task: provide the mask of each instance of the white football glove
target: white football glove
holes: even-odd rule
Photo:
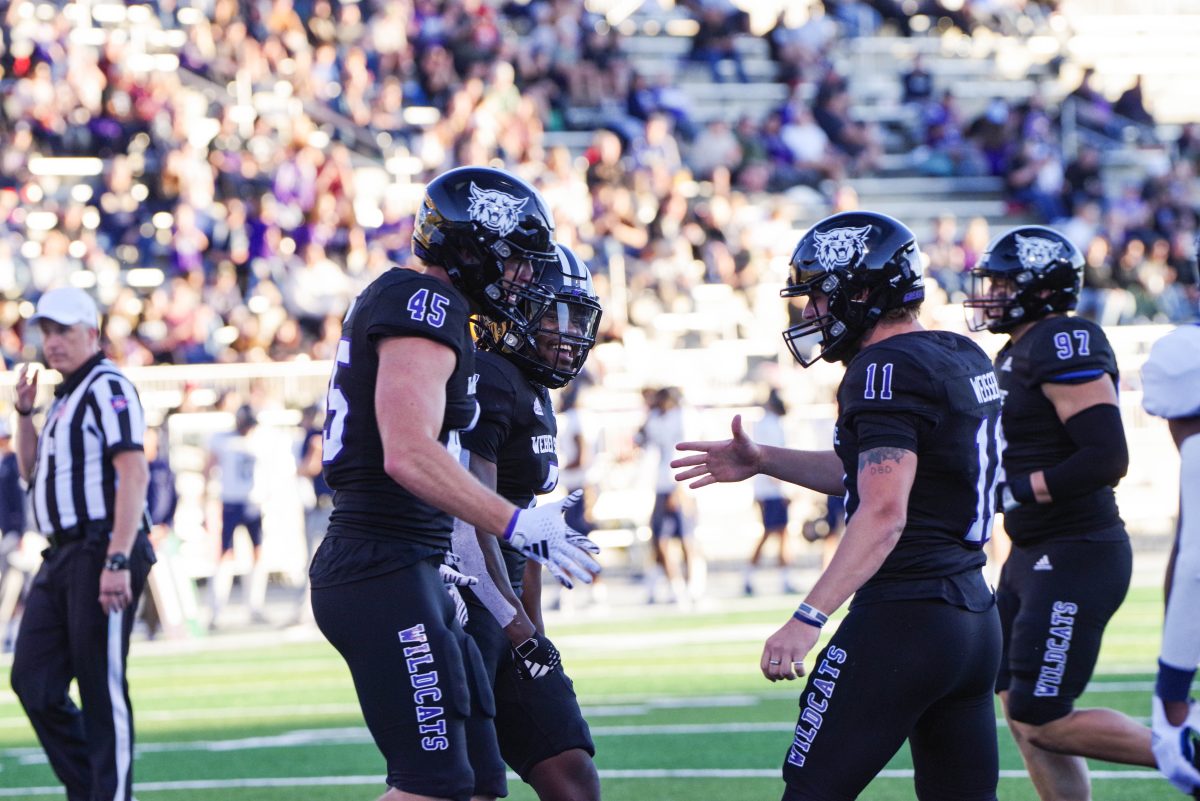
[[[575,580],[590,584],[602,567],[591,555],[599,553],[599,548],[584,535],[569,527],[563,517],[563,512],[578,503],[582,497],[582,490],[576,490],[561,501],[529,509],[518,510],[514,515],[504,539],[528,557],[546,566],[558,581],[568,589],[572,588]]]
[[[1156,694],[1152,699],[1152,748],[1158,768],[1171,784],[1185,794],[1190,794],[1200,790],[1200,772],[1197,768],[1196,740],[1200,738],[1200,709],[1194,701],[1189,701],[1189,716],[1181,726],[1174,726],[1167,720],[1161,699]]]
[[[439,566],[439,574],[454,604],[455,610],[455,616],[460,625],[465,627],[468,621],[468,612],[466,604],[458,588],[478,584],[478,577],[464,574],[455,569],[461,563],[461,559],[458,555],[448,551],[446,554],[444,563]]]

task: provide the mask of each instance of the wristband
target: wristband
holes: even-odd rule
[[[1192,682],[1196,671],[1177,668],[1165,663],[1160,659],[1158,665],[1158,671],[1155,690],[1155,694],[1164,701],[1186,701],[1189,696]]]
[[[14,405],[14,409],[19,416],[24,417],[28,417],[32,415],[35,411],[37,407],[32,407],[27,410],[22,410]]]
[[[520,513],[520,508],[515,509],[505,530],[503,537],[504,541],[510,541],[516,527],[518,518]]]
[[[1022,504],[1032,503],[1036,503],[1036,496],[1032,487],[1030,475],[1018,475],[1006,477],[1008,487],[1014,499]]]
[[[793,618],[803,623],[820,629],[824,624],[828,622],[828,615],[818,610],[814,607],[806,603],[801,603],[793,614]]]

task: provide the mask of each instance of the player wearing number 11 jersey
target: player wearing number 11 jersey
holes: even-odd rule
[[[475,355],[467,324],[470,313],[526,325],[553,300],[539,285],[543,271],[557,264],[551,217],[538,193],[524,182],[498,170],[461,167],[430,182],[417,220],[413,245],[422,270],[394,268],[368,286],[348,311],[329,389],[323,454],[325,479],[336,494],[329,529],[310,566],[313,610],[317,625],[348,663],[368,729],[387,762],[385,799],[468,799],[477,792],[504,794],[504,773],[490,720],[493,696],[477,648],[460,626],[438,570],[449,547],[454,517],[496,535],[585,582],[600,568],[571,538],[578,536],[563,521],[560,504],[522,510],[475,480],[459,462],[459,432],[471,428],[480,413],[474,397]],[[487,779],[474,773],[468,753],[468,717],[473,754],[490,753],[494,771]]]
[[[1130,542],[1116,505],[1113,488],[1127,470],[1128,452],[1118,407],[1116,358],[1100,326],[1067,314],[1075,308],[1082,281],[1083,257],[1079,250],[1057,230],[1027,225],[994,239],[973,275],[970,326],[1010,336],[994,362],[1000,388],[1004,394],[1005,478],[1000,500],[1013,549],[1002,570],[997,596],[1006,647],[996,687],[1031,778],[1043,801],[1089,798],[1090,792],[1086,757],[1154,768],[1150,730],[1112,709],[1074,709],[1096,665],[1103,630],[1125,597],[1133,569]]]
[[[754,444],[735,417],[731,441],[680,443],[679,449],[701,452],[675,460],[678,480],[694,479],[692,486],[740,480],[762,473],[828,494],[846,493],[848,519],[845,533],[830,564],[788,622],[766,641],[759,667],[771,681],[804,675],[804,661],[829,616],[854,595],[845,619],[816,658],[800,699],[801,711],[784,762],[785,801],[849,801],[858,797],[907,739],[913,759],[916,797],[922,801],[995,801],[998,776],[997,738],[991,691],[1000,658],[1000,627],[993,597],[982,576],[983,546],[989,537],[1000,469],[1000,394],[988,357],[969,339],[949,332],[925,330],[916,319],[924,293],[920,252],[911,230],[891,217],[869,212],[848,212],[821,220],[801,239],[792,258],[787,297],[804,297],[803,320],[783,334],[795,357],[806,366],[821,358],[848,364],[838,392],[838,416],[832,451],[803,452]]]

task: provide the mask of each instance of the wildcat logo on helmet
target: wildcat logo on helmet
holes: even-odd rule
[[[854,260],[867,252],[866,236],[871,230],[870,225],[853,228],[840,228],[822,232],[813,232],[817,245],[817,260],[826,271],[849,266]]]
[[[1015,238],[1018,254],[1018,259],[1024,267],[1044,267],[1054,261],[1063,257],[1063,243],[1048,239],[1037,237],[1025,237],[1017,234]]]
[[[495,190],[481,190],[473,181],[470,187],[470,201],[468,212],[469,218],[501,236],[506,236],[517,226],[518,216],[530,198],[520,198]]]

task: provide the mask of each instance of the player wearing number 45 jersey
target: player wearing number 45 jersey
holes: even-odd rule
[[[461,167],[430,182],[416,224],[413,245],[423,270],[391,269],[366,288],[348,311],[329,389],[324,447],[325,478],[336,494],[329,529],[309,568],[315,621],[348,663],[368,728],[387,762],[385,799],[469,799],[480,786],[468,758],[468,718],[485,723],[471,727],[471,750],[492,753],[495,770],[489,794],[504,794],[504,775],[490,722],[492,696],[477,648],[458,623],[439,570],[449,546],[454,517],[498,535],[526,554],[552,564],[563,578],[589,581],[598,568],[584,541],[563,522],[560,504],[522,510],[475,480],[459,462],[459,431],[471,428],[479,415],[474,395],[474,348],[467,326],[470,312],[527,325],[553,298],[537,286],[544,270],[556,264],[551,217],[539,195],[524,182],[498,170]]]
[[[805,367],[820,358],[848,364],[838,395],[838,416],[832,451],[803,452],[754,444],[736,416],[730,441],[680,443],[679,449],[700,452],[674,461],[678,480],[693,480],[692,486],[743,479],[762,473],[827,494],[846,493],[848,522],[834,558],[790,620],[766,641],[759,668],[772,681],[804,675],[804,658],[815,645],[828,616],[855,595],[845,619],[815,661],[800,700],[801,712],[784,762],[785,801],[849,801],[858,797],[907,739],[915,768],[915,794],[922,801],[995,801],[998,776],[997,737],[991,692],[1000,656],[1000,628],[992,594],[980,573],[992,520],[1000,454],[1000,394],[987,356],[965,336],[923,329],[916,317],[924,292],[920,254],[912,231],[891,217],[869,212],[848,212],[823,219],[801,239],[792,258],[787,297],[806,297],[802,321],[783,334],[794,355]]]
[[[1010,335],[994,362],[1003,400],[1005,482],[999,495],[1013,549],[1002,570],[997,596],[1006,647],[997,686],[1013,734],[1040,797],[1045,801],[1091,797],[1085,757],[1153,767],[1150,730],[1112,709],[1074,709],[1095,667],[1104,628],[1125,597],[1133,567],[1129,539],[1117,510],[1113,488],[1126,471],[1129,458],[1117,403],[1117,362],[1101,328],[1071,315],[1082,283],[1083,256],[1069,240],[1050,228],[1028,226],[1012,230],[993,241],[973,274],[972,293],[965,306],[972,311],[971,328]]]

